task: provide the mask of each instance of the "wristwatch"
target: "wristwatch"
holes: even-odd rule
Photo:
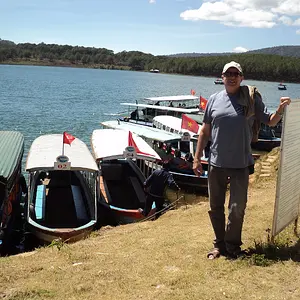
[[[276,109],[276,114],[280,116],[281,118],[284,114],[284,112],[278,112]]]

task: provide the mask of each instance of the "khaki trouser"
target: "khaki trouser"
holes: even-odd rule
[[[242,244],[241,236],[244,217],[247,201],[247,195],[249,176],[249,172],[248,168],[237,169],[225,168],[210,166],[209,171],[208,178],[210,209],[209,214],[214,231],[215,234],[214,247],[221,248],[230,252],[234,252],[239,251]],[[228,207],[228,220],[225,230],[225,212],[224,214],[225,197],[227,188],[228,178],[230,182],[230,195]]]

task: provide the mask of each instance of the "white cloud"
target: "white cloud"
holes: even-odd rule
[[[289,17],[285,16],[282,16],[277,19],[282,22],[284,24],[288,26],[291,26],[293,24],[293,20]]]
[[[300,36],[300,29],[296,31],[296,34],[299,34]]]
[[[156,0],[149,0],[150,5],[151,4],[155,4],[156,2]]]
[[[295,21],[294,18],[299,15],[300,16],[300,0],[251,0],[253,1],[245,0],[207,0],[201,5],[199,9],[190,9],[181,13],[180,16],[183,20],[190,20],[194,21],[205,20],[216,21],[227,26],[263,28],[271,28],[279,24],[283,24],[289,26],[294,25]]]
[[[233,52],[238,53],[243,53],[248,51],[249,50],[243,47],[239,46],[237,48],[236,46],[233,50]]]
[[[295,20],[293,24],[295,26],[300,26],[300,18],[299,18]]]
[[[283,14],[287,15],[294,16],[300,15],[300,1],[298,0],[282,0],[278,6],[273,8],[272,11],[277,12],[275,13]]]

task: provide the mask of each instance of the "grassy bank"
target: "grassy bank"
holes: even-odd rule
[[[0,259],[0,297],[6,300],[37,299],[119,299],[234,299],[300,299],[300,286],[299,269],[300,253],[299,240],[293,234],[292,225],[279,235],[274,246],[268,243],[268,237],[272,222],[275,195],[277,160],[271,167],[270,176],[261,177],[260,161],[258,161],[256,172],[252,177],[249,192],[249,199],[243,234],[244,246],[253,254],[245,259],[229,260],[222,258],[211,261],[205,257],[212,244],[213,234],[207,214],[208,204],[206,197],[198,198],[194,195],[186,195],[177,209],[168,212],[155,221],[150,221],[113,228],[109,227],[102,228],[87,239],[71,245],[56,243],[51,246],[20,255]]]

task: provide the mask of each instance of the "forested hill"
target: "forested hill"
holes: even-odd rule
[[[291,57],[296,57],[300,58],[300,46],[280,46],[265,48],[254,50],[247,51],[246,53],[251,54],[264,54],[277,55]],[[205,56],[203,57],[212,56],[227,56],[237,54],[232,52],[225,52],[223,53],[181,53],[169,55],[169,57],[200,57]]]
[[[192,57],[155,56],[151,54],[138,51],[124,51],[116,53],[112,50],[104,48],[87,47],[66,45],[48,44],[42,43],[38,44],[26,43],[21,43],[17,44],[13,42],[0,39],[0,64],[16,64],[58,66],[112,69],[120,69],[140,71],[148,71],[152,69],[159,69],[161,73],[177,74],[201,76],[219,77],[223,67],[228,61],[235,60],[239,62],[242,66],[247,79],[252,79],[268,81],[283,81],[300,83],[300,57],[285,56],[284,51],[298,46],[283,46],[280,55],[276,54],[265,54],[253,51],[244,53],[231,53]],[[298,51],[300,53],[300,45]]]

